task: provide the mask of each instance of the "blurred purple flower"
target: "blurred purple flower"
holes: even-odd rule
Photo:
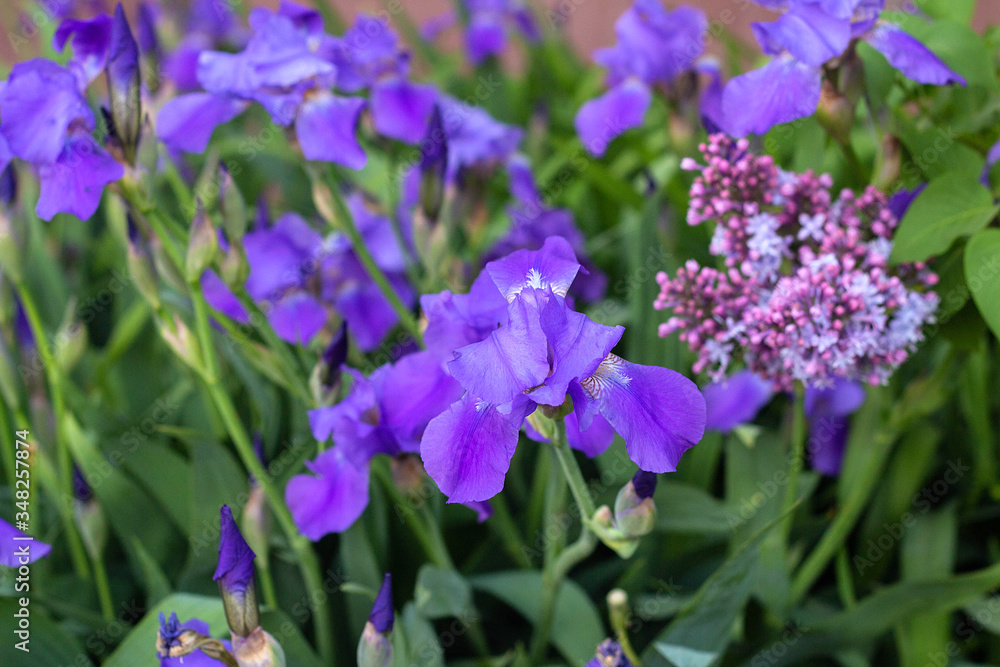
[[[732,136],[740,137],[750,133],[764,134],[773,126],[811,115],[821,99],[822,65],[843,54],[853,40],[862,39],[887,58],[890,64],[907,77],[920,83],[942,85],[957,83],[965,86],[965,80],[918,40],[906,33],[898,26],[879,18],[885,4],[884,0],[791,0],[786,2],[754,0],[759,5],[784,12],[776,21],[752,24],[756,39],[764,53],[775,57],[764,67],[733,78],[725,87],[722,103],[723,129]]]
[[[600,96],[585,103],[578,111],[575,122],[577,133],[587,151],[596,156],[602,155],[611,141],[627,130],[641,125],[651,101],[653,87],[670,84],[680,76],[696,70],[696,61],[703,53],[708,24],[705,14],[698,9],[682,6],[672,11],[665,9],[659,0],[635,0],[634,4],[621,15],[615,25],[617,45],[595,51],[594,60],[606,68],[609,90]]]
[[[702,393],[705,399],[707,410],[706,429],[727,433],[738,426],[752,422],[760,411],[770,400],[774,392],[772,384],[752,371],[744,370],[702,388]]]
[[[67,68],[46,60],[33,59],[14,66],[7,80],[0,88],[0,131],[10,155],[32,163],[38,170],[40,181],[40,195],[35,212],[46,221],[58,213],[70,213],[86,220],[96,211],[104,186],[121,178],[125,170],[90,136],[95,126],[95,119],[83,94],[84,83]],[[3,156],[7,151],[0,149],[0,167],[7,166]]]
[[[461,395],[461,386],[444,371],[440,362],[429,352],[423,351],[405,356],[394,364],[388,364],[376,369],[368,379],[353,369],[345,369],[354,382],[347,396],[338,404],[309,411],[309,420],[313,436],[322,443],[332,438],[336,444],[307,465],[314,475],[297,475],[287,484],[286,497],[296,523],[307,537],[316,541],[326,533],[345,531],[360,515],[368,504],[369,463],[373,457],[380,454],[394,456],[419,450],[420,439],[429,421]]]
[[[41,558],[48,556],[52,546],[36,540],[0,518],[0,565],[13,568],[33,562]]]
[[[835,476],[839,474],[850,425],[849,416],[861,407],[865,399],[865,390],[859,383],[835,377],[827,386],[814,386],[807,388],[804,401],[805,414],[809,421],[809,433],[808,450],[813,468],[824,475]]]
[[[618,642],[610,639],[607,639],[598,646],[595,657],[588,662],[584,667],[632,667],[632,663],[628,659]]]
[[[421,30],[423,37],[429,41],[434,40],[440,33],[454,25],[460,13],[466,20],[464,40],[468,55],[473,64],[479,64],[487,58],[493,56],[500,56],[505,52],[511,31],[519,32],[529,42],[538,41],[542,36],[529,7],[521,0],[462,0],[461,11],[449,10],[426,21]]]

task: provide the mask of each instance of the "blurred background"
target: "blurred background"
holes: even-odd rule
[[[581,54],[588,54],[594,49],[614,42],[614,21],[631,4],[631,0],[528,0],[544,23],[561,28]],[[45,7],[70,2],[82,7],[77,13],[87,16],[111,9],[115,0],[3,0],[0,12],[0,24],[7,39],[0,38],[0,56],[6,69],[19,52],[18,37],[25,34],[25,20],[30,24],[43,24]],[[767,20],[776,15],[747,0],[688,0],[684,3],[673,0],[663,0],[668,7],[687,4],[703,9],[707,14],[715,36],[725,29],[746,40],[752,40],[750,25],[752,21]],[[390,18],[404,10],[418,25],[453,8],[454,0],[299,0],[303,4],[316,6],[323,1],[334,6],[347,22],[357,13],[389,14]],[[1000,2],[993,0],[977,0],[976,28],[982,31],[986,26],[1000,24]],[[237,6],[278,6],[278,0],[219,0]],[[887,0],[887,6],[895,9],[919,7],[921,0]],[[131,10],[140,0],[123,0],[127,10]],[[166,6],[180,4],[181,0],[162,0],[159,4]],[[450,40],[457,42],[457,34],[445,34],[445,45]]]

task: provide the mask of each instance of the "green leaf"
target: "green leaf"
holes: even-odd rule
[[[394,667],[410,667],[414,665],[419,665],[427,667],[444,667],[444,652],[441,647],[438,635],[430,621],[418,612],[413,603],[407,603],[401,615],[401,623],[397,623],[392,636],[394,651]]]
[[[973,234],[987,225],[1000,209],[994,202],[988,190],[975,180],[960,174],[950,174],[934,179],[911,205],[896,231],[891,260],[897,262],[922,261],[947,250],[956,239]]]
[[[30,635],[28,647],[31,653],[26,653],[14,647],[23,640],[14,634],[18,627],[18,619],[13,615],[21,608],[16,598],[0,598],[0,631],[5,639],[0,644],[0,665],[31,665],[35,667],[59,667],[63,665],[89,667],[94,664],[86,657],[86,653],[73,637],[51,619],[45,611],[37,603],[29,606]]]
[[[646,667],[681,667],[686,664],[700,664],[692,661],[723,653],[728,645],[731,632],[753,590],[754,583],[752,573],[764,542],[788,514],[796,511],[799,502],[770,521],[737,548],[712,575],[705,580],[678,616],[642,655],[643,663]],[[676,663],[675,658],[688,661]]]
[[[926,581],[946,577],[953,572],[956,551],[957,531],[957,519],[956,504],[951,504],[942,511],[921,515],[903,536],[900,553],[901,574],[904,581]],[[928,613],[915,616],[897,626],[896,635],[902,663],[905,667],[921,667],[927,655],[944,653],[950,637],[950,618],[948,613]]]
[[[920,4],[920,10],[929,16],[936,19],[944,19],[967,25],[971,23],[975,10],[975,0],[923,0]]]
[[[138,539],[134,539],[131,544],[141,570],[141,574],[147,597],[146,604],[152,604],[168,596],[172,590],[169,580],[157,562]]]
[[[414,595],[414,601],[421,614],[430,620],[449,617],[462,617],[470,610],[472,602],[472,593],[468,582],[455,570],[446,570],[427,564],[419,570]]]
[[[976,233],[967,243],[965,253],[965,272],[967,284],[976,305],[995,336],[1000,337],[1000,300],[997,296],[1000,292],[1000,229],[987,229]]]
[[[718,657],[718,653],[700,651],[681,646],[677,646],[663,643],[657,643],[655,647],[657,651],[677,667],[708,667],[716,662]]]
[[[679,482],[659,482],[654,497],[658,511],[656,529],[661,532],[718,535],[725,535],[736,525],[743,523],[736,511],[700,488]]]
[[[154,606],[131,631],[105,663],[105,667],[131,667],[156,663],[156,638],[159,627],[158,615],[162,612],[168,617],[174,611],[182,623],[195,617],[208,623],[211,636],[227,640],[229,636],[222,600],[216,597],[177,593],[166,598]],[[322,664],[289,616],[281,610],[266,610],[261,613],[261,626],[279,641],[286,655],[287,665],[318,667]]]
[[[828,656],[832,650],[841,650],[851,646],[867,646],[904,620],[926,613],[947,613],[974,603],[986,592],[1000,586],[1000,563],[978,571],[935,581],[905,582],[881,589],[850,609],[815,622],[809,632],[793,645],[789,646],[782,664],[796,664],[809,656]],[[765,658],[765,654],[758,654],[758,658]]]
[[[557,595],[551,641],[565,658],[573,664],[583,664],[592,658],[596,645],[606,637],[598,612],[584,590],[572,580],[565,580]],[[510,571],[473,577],[468,581],[477,589],[487,592],[509,604],[531,622],[537,622],[540,611],[542,580],[541,573],[533,571]]]

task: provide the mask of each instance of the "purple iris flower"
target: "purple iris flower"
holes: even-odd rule
[[[652,99],[652,87],[659,85],[669,85],[681,75],[695,70],[696,61],[703,52],[708,26],[707,18],[702,11],[684,5],[670,12],[657,0],[635,0],[634,4],[620,16],[614,25],[618,43],[613,47],[598,50],[594,55],[595,61],[607,68],[608,91],[583,105],[576,116],[575,127],[584,146],[592,155],[601,156],[611,141],[627,130],[641,125]]]
[[[745,369],[721,381],[711,383],[702,389],[707,408],[707,429],[724,433],[728,433],[738,426],[752,422],[758,413],[770,400],[774,392],[772,384],[751,371]]]
[[[51,550],[51,546],[36,540],[27,535],[2,519],[0,519],[0,565],[15,568],[35,561],[48,555]]]
[[[0,86],[0,167],[5,167],[11,156],[33,163],[38,171],[40,182],[40,194],[35,213],[47,221],[58,213],[69,213],[86,220],[96,211],[104,186],[123,177],[125,169],[98,144],[91,133],[95,127],[95,119],[83,94],[84,82],[68,68],[46,60],[33,59],[14,66],[6,82]]]
[[[260,303],[276,333],[284,340],[300,344],[308,343],[330,323],[330,307],[347,321],[360,348],[365,351],[376,348],[399,319],[396,313],[355,254],[349,241],[341,232],[335,232],[324,238],[296,213],[285,213],[270,227],[249,232],[243,240],[250,271],[246,284],[248,295]],[[389,219],[371,212],[360,195],[352,195],[346,201],[366,245],[404,303],[413,302],[414,294],[405,277],[405,260]],[[247,314],[241,303],[214,273],[206,272],[201,279],[206,298],[213,307],[237,321],[247,322]]]
[[[853,40],[863,40],[885,56],[889,63],[907,77],[920,83],[939,85],[955,83],[965,86],[965,81],[924,45],[899,27],[880,18],[885,0],[754,0],[759,4],[770,9],[787,10],[774,22],[753,24],[754,34],[764,53],[775,56],[765,67],[733,78],[725,87],[722,102],[725,129],[730,135],[739,137],[751,133],[765,134],[772,126],[811,115],[819,104],[822,82],[822,65],[842,55]]]
[[[480,167],[506,163],[515,153],[523,135],[522,129],[499,122],[482,109],[442,94],[438,101],[447,143],[447,180],[453,181],[461,169]]]
[[[611,639],[607,639],[598,646],[595,657],[588,662],[584,667],[632,667],[632,663],[628,659],[619,643]]]
[[[337,67],[336,88],[346,92],[357,92],[365,88],[369,88],[372,119],[376,131],[385,136],[410,143],[417,143],[423,139],[438,96],[437,90],[432,85],[415,83],[409,80],[410,55],[400,44],[397,36],[384,19],[370,16],[360,15],[342,37],[332,39],[327,47],[330,59]]]
[[[516,202],[507,208],[512,224],[511,229],[484,254],[483,262],[489,262],[507,255],[519,249],[538,250],[549,236],[560,236],[568,241],[585,269],[574,283],[572,293],[581,297],[584,301],[595,302],[603,297],[608,279],[586,254],[586,240],[575,224],[570,210],[549,208],[545,203],[535,181],[527,159],[521,155],[515,155],[507,163],[511,192]]]
[[[201,87],[197,77],[198,61],[201,53],[226,45],[243,47],[246,38],[239,26],[234,4],[217,0],[192,0],[187,23],[183,30],[183,37],[178,45],[167,56],[163,64],[163,74],[182,92],[195,91]]]
[[[369,465],[372,458],[380,454],[395,456],[419,451],[421,437],[429,421],[448,407],[463,392],[458,383],[446,373],[440,362],[430,352],[422,351],[405,356],[394,364],[388,364],[376,369],[368,379],[353,369],[345,369],[354,382],[348,395],[338,404],[309,411],[309,420],[314,437],[322,443],[332,438],[336,445],[306,464],[312,473],[294,476],[286,488],[286,500],[300,530],[310,539],[317,540],[327,533],[344,531],[361,515],[368,503]]]
[[[507,304],[506,323],[490,331],[484,338],[455,349],[446,369],[466,389],[464,396],[428,424],[421,442],[421,455],[428,473],[452,502],[483,501],[500,492],[523,422],[539,405],[562,406],[568,394],[572,399],[580,431],[589,431],[599,412],[624,439],[629,456],[640,468],[654,472],[673,471],[682,453],[702,438],[705,421],[705,402],[692,382],[672,370],[629,363],[611,352],[623,333],[623,328],[600,325],[570,309],[564,298],[581,267],[566,239],[552,237],[537,251],[521,250],[487,265],[484,271]],[[428,301],[460,332],[451,340],[470,337],[478,329],[473,323],[463,326],[458,308],[447,309],[448,297]],[[485,290],[488,285],[477,280],[478,289]]]
[[[171,648],[175,651],[182,645],[181,635],[186,631],[191,631],[206,636],[210,636],[209,624],[195,617],[181,624],[175,612],[170,614],[169,620],[161,611],[159,616],[160,624],[157,649],[160,654],[160,667],[217,667],[219,662],[198,650],[186,655],[171,657]],[[231,645],[229,641],[223,640],[223,644],[227,650],[231,650]]]
[[[331,39],[322,32],[322,20],[317,12],[283,0],[276,12],[259,7],[251,11],[249,21],[253,33],[243,51],[235,54],[217,51],[204,51],[198,57],[197,78],[206,92],[183,95],[164,104],[158,119],[159,135],[169,147],[190,152],[202,152],[216,126],[230,120],[243,111],[249,102],[260,103],[278,125],[294,125],[300,147],[306,159],[336,162],[358,170],[366,164],[366,156],[355,136],[356,127],[366,102],[363,98],[337,96],[331,92],[336,78],[336,67],[321,53]]]
[[[467,19],[464,40],[467,51],[473,64],[478,64],[491,56],[501,56],[506,49],[510,33],[515,30],[530,42],[537,42],[541,37],[541,33],[530,10],[522,0],[464,0],[462,9]],[[423,26],[422,33],[425,39],[433,40],[442,32],[455,24],[457,17],[457,11],[448,11],[429,20]]]
[[[865,390],[859,383],[841,378],[835,378],[828,387],[807,387],[804,403],[805,413],[809,421],[809,437],[808,448],[813,468],[824,475],[835,476],[839,474],[850,425],[849,415],[858,410],[865,400]]]

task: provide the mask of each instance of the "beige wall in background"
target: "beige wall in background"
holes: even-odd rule
[[[569,16],[565,26],[572,41],[585,54],[598,47],[612,44],[614,40],[614,21],[631,4],[631,0],[531,0],[532,5]],[[750,22],[776,17],[775,13],[754,5],[751,0],[664,0],[664,4],[671,8],[683,4],[701,8],[713,24],[722,25],[745,39],[751,40]],[[415,20],[421,21],[444,11],[452,5],[451,0],[395,0],[403,5]],[[378,0],[315,0],[316,2],[331,1],[345,17],[361,11],[374,12],[384,11],[391,3]],[[1000,0],[977,0],[976,28],[1000,23]],[[901,7],[902,0],[887,0],[890,7]]]
[[[596,48],[614,43],[614,21],[631,4],[631,0],[529,0],[534,6],[548,10],[541,20],[550,20],[554,14],[566,17],[564,27],[572,42],[586,56]],[[703,9],[713,25],[725,27],[744,39],[751,40],[750,23],[756,20],[765,20],[776,15],[755,5],[749,0],[689,0],[685,3],[675,0],[664,0],[667,6],[674,7],[680,4],[692,5]],[[452,0],[297,0],[305,4],[331,2],[346,19],[359,12],[380,13],[400,3],[418,24],[452,7]],[[31,46],[23,46],[17,51],[9,39],[3,39],[2,35],[22,34],[17,18],[23,14],[16,8],[30,5],[30,0],[0,0],[0,71],[7,70],[12,62],[31,57]],[[976,26],[980,29],[987,25],[1000,24],[1000,0],[977,0]],[[279,0],[227,0],[236,3],[276,7]],[[139,0],[122,0],[130,17],[134,16],[134,7]],[[458,44],[456,35],[448,35],[443,43],[454,47]],[[115,0],[94,0],[94,4],[112,7]],[[904,0],[888,0],[888,5],[898,7]],[[160,0],[166,6],[176,4],[170,0]]]

